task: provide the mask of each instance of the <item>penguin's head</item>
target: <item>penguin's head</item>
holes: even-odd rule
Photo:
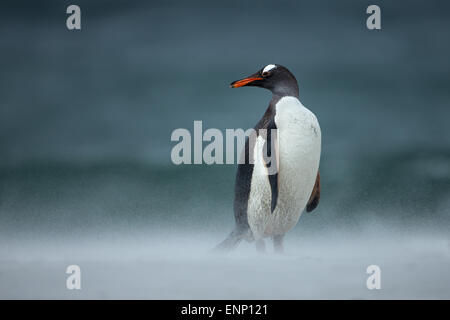
[[[280,65],[273,64],[269,64],[255,73],[243,79],[235,81],[230,84],[231,88],[236,88],[246,86],[252,86],[261,87],[270,90],[273,94],[281,96],[294,96],[298,97],[298,85],[295,76],[286,68]]]

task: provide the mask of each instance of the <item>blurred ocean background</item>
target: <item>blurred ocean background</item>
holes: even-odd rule
[[[66,8],[72,1],[2,1],[0,15],[0,297],[74,297],[64,287],[64,261],[86,261],[92,268],[114,257],[123,269],[151,270],[155,258],[161,271],[182,262],[168,258],[197,251],[205,252],[223,238],[234,225],[232,209],[235,165],[174,165],[171,161],[171,132],[178,128],[193,129],[193,120],[203,120],[203,128],[252,128],[268,106],[270,93],[257,88],[230,89],[228,84],[270,63],[284,64],[298,77],[301,102],[317,115],[322,129],[322,199],[316,212],[302,215],[299,225],[289,233],[285,250],[297,253],[279,261],[268,257],[260,277],[275,273],[280,264],[287,275],[298,266],[309,266],[303,275],[309,282],[304,291],[288,290],[278,296],[272,289],[252,285],[263,281],[251,272],[254,260],[238,259],[207,263],[208,258],[190,259],[183,270],[195,270],[192,276],[197,280],[197,290],[189,291],[190,284],[160,282],[157,292],[141,283],[98,291],[85,289],[78,297],[199,298],[213,297],[274,298],[365,298],[450,297],[449,263],[450,259],[450,18],[450,2],[440,1],[376,1],[381,8],[381,30],[367,30],[365,10],[371,1],[77,1],[82,13],[82,31],[69,31],[66,27]],[[367,296],[365,266],[384,260],[394,271],[386,274],[404,285],[420,278],[427,283]],[[326,264],[330,256],[337,258],[329,263],[342,269],[353,260],[358,262],[360,286],[334,292],[331,280],[306,276]],[[248,278],[240,278],[235,287],[217,291],[217,286],[202,285],[203,265],[211,272],[229,264],[230,280],[240,269],[240,262],[252,280],[244,286]],[[61,284],[47,287],[41,283],[31,288],[22,276],[37,265],[42,279],[51,278],[53,259],[61,262]],[[185,279],[183,271],[176,270],[155,278]],[[291,278],[282,278],[280,283],[294,283]],[[216,279],[214,272],[207,277],[208,283]],[[242,252],[253,253],[244,243]],[[350,272],[338,279],[352,279]],[[374,251],[372,260],[365,250]],[[329,275],[331,271],[324,266],[323,273]],[[409,279],[402,268],[412,273]]]

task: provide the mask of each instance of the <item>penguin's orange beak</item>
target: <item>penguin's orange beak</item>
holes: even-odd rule
[[[230,85],[231,88],[236,88],[245,86],[250,84],[254,82],[259,80],[263,80],[263,77],[251,76],[246,78],[232,82]]]

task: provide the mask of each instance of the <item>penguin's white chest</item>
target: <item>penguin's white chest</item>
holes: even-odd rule
[[[251,187],[247,209],[247,213],[249,224],[255,239],[283,234],[290,230],[297,222],[308,201],[314,186],[319,166],[321,149],[321,132],[319,124],[314,114],[302,105],[296,97],[283,97],[276,105],[275,123],[278,131],[278,197],[276,209],[271,214],[271,190],[267,173],[263,160],[263,147],[264,141],[260,136],[254,148],[254,168],[252,176]]]

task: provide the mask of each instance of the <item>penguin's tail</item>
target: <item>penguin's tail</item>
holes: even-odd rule
[[[249,233],[245,230],[241,230],[235,229],[227,236],[228,237],[214,247],[212,251],[217,253],[224,252],[228,252],[234,250],[239,244],[242,240],[247,238],[247,233]]]

